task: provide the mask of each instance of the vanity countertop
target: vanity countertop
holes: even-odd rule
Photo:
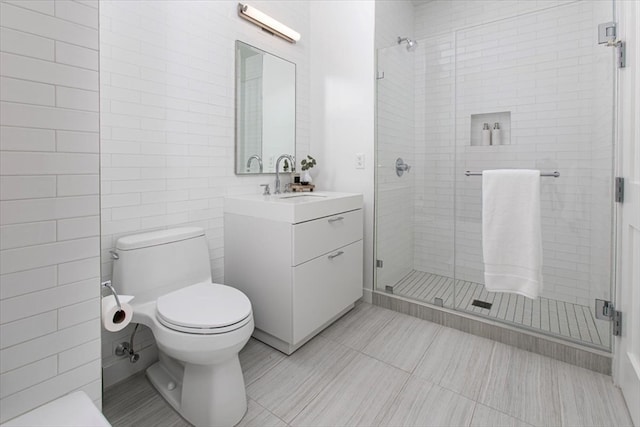
[[[336,192],[306,192],[302,193],[284,193],[276,195],[236,195],[226,197],[224,211],[228,213],[285,222],[294,224],[338,213],[362,208],[363,202],[363,194]]]

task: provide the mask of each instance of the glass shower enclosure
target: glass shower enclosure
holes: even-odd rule
[[[377,51],[376,234],[376,270],[375,291],[452,309],[600,349],[611,349],[610,322],[595,319],[594,299],[613,300],[613,205],[615,50],[598,44],[597,24],[613,20],[611,2],[576,1],[418,39],[414,48],[392,42]],[[541,176],[541,199],[544,291],[535,301],[515,294],[488,292],[484,287],[484,268],[482,250],[482,171],[490,169],[537,169],[545,173],[559,172],[559,176]],[[485,122],[493,134],[493,141],[482,140]],[[398,159],[412,167],[407,172],[396,167]]]

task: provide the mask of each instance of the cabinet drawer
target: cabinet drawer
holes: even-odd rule
[[[293,320],[293,345],[299,342],[357,300],[362,297],[363,275],[363,240],[356,242],[293,268],[293,290],[292,294]]]
[[[338,248],[347,245],[363,238],[363,226],[362,209],[341,213],[307,222],[299,224],[293,225],[293,242],[292,265],[295,266]]]

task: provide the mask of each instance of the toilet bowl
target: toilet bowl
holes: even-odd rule
[[[136,296],[132,302],[133,322],[143,324],[151,329],[159,350],[159,361],[147,369],[147,377],[161,395],[188,421],[197,426],[232,426],[241,420],[247,409],[245,387],[238,354],[250,338],[254,328],[252,308],[249,300],[241,291],[225,285],[213,283],[211,279],[208,250],[203,230],[199,228],[180,228],[136,235],[120,238],[116,244],[113,280],[114,285],[120,293]]]

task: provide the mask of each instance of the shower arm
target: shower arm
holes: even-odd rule
[[[407,48],[406,46],[407,51],[412,51],[415,47],[417,44],[417,42],[407,37],[402,37],[398,36],[397,39],[397,44],[399,45],[406,41],[407,44]]]

